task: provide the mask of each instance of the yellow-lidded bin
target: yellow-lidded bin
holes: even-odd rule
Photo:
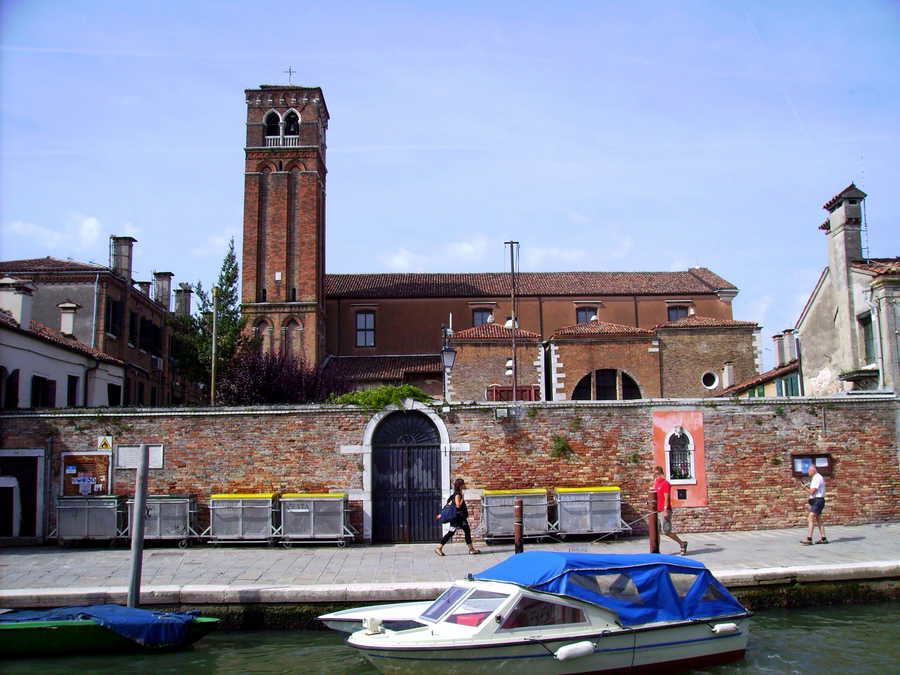
[[[272,517],[274,493],[221,493],[211,495],[209,500],[210,520],[209,536],[214,540],[229,541],[269,541],[275,534]]]
[[[621,532],[624,528],[621,517],[621,489],[617,486],[593,486],[589,487],[556,487],[557,517],[556,529],[562,534],[597,534]]]
[[[280,535],[283,541],[331,541],[342,543],[344,539],[353,536],[347,520],[348,514],[347,492],[315,493],[286,493],[280,496],[279,505],[281,517]]]
[[[531,538],[545,536],[549,531],[547,492],[547,488],[523,488],[519,489],[484,490],[482,504],[485,539],[511,538],[514,533],[514,502],[516,498],[521,498],[523,505],[523,536]]]

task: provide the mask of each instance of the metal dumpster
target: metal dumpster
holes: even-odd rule
[[[122,498],[117,496],[80,497],[57,497],[57,536],[59,540],[94,539],[114,539],[122,535],[121,506]]]
[[[532,489],[504,490],[484,490],[482,503],[484,530],[484,536],[486,540],[512,537],[514,533],[513,524],[514,499],[521,498],[523,503],[523,536],[532,538],[547,535],[549,529],[547,492],[546,488],[530,488]]]
[[[579,534],[612,533],[621,531],[623,527],[621,516],[621,492],[618,486],[593,486],[591,487],[559,487],[555,489],[556,495],[558,520],[555,527],[561,534]]]
[[[178,540],[179,544],[186,545],[190,537],[194,537],[198,535],[193,526],[196,514],[196,501],[193,495],[151,495],[146,497],[146,503],[144,527],[144,540]],[[127,503],[127,519],[126,527],[129,537],[133,520],[134,499],[129,499]]]
[[[247,494],[243,493],[211,495],[209,500],[210,526],[205,533],[214,541],[269,542],[275,535],[275,529],[273,525],[273,493]]]
[[[348,507],[346,493],[287,493],[280,496],[279,503],[281,518],[281,526],[278,533],[283,541],[333,541],[343,545],[346,538],[353,538],[353,532],[347,521]]]

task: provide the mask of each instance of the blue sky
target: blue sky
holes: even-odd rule
[[[288,65],[298,71],[295,82],[323,87],[332,117],[329,139],[327,271],[502,271],[505,239],[519,239],[524,270],[669,270],[704,264],[740,287],[734,316],[763,322],[767,363],[771,363],[770,335],[794,322],[826,259],[822,204],[852,180],[866,191],[871,255],[900,255],[900,4],[894,2],[680,3],[509,3],[59,2],[4,0],[0,31],[0,259],[48,255],[106,262],[109,234],[135,235],[135,277],[147,280],[153,270],[174,272],[177,281],[213,280],[230,236],[241,237],[245,87],[286,81]]]

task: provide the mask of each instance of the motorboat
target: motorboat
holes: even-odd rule
[[[363,628],[349,636],[348,642],[383,673],[482,673],[511,672],[572,673],[613,671],[628,672],[662,670],[667,672],[742,659],[747,646],[751,613],[741,605],[701,562],[681,557],[658,555],[608,555],[566,552],[534,551],[515,555],[448,588],[417,618],[424,626],[399,631],[386,628],[376,615],[364,620]]]
[[[421,621],[417,618],[432,605],[433,600],[426,601],[413,601],[400,603],[376,605],[346,609],[321,615],[316,617],[329,628],[336,631],[348,634],[358,631],[363,627],[363,621],[367,619],[374,619],[380,622],[384,628],[396,631],[425,626],[425,621]]]
[[[151,652],[175,650],[189,646],[216,628],[220,621],[216,618],[199,616],[194,613],[177,613],[156,611],[112,605],[95,605],[44,610],[13,610],[0,612],[0,659],[39,656],[43,657],[128,652]]]

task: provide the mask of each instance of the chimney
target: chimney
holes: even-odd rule
[[[169,312],[171,308],[171,288],[173,273],[167,272],[154,272],[154,292],[153,299],[164,307]]]
[[[82,307],[70,300],[68,300],[56,306],[60,311],[60,332],[65,336],[74,338],[74,326],[76,311]]]
[[[781,332],[773,336],[773,338],[775,349],[775,367],[782,367],[785,363],[785,357],[784,336]]]
[[[110,260],[109,265],[114,274],[123,278],[130,282],[132,273],[132,259],[133,245],[137,240],[129,236],[113,236],[110,237]]]
[[[8,311],[24,330],[30,330],[32,311],[32,296],[35,289],[34,285],[27,281],[20,280],[9,277],[0,279],[0,309]]]
[[[183,282],[179,284],[179,288],[174,291],[175,295],[175,314],[178,316],[189,317],[191,313],[192,293],[192,288],[189,283]]]
[[[797,353],[796,338],[793,329],[785,329],[783,332],[783,338],[785,362],[786,363],[793,361],[797,359]]]
[[[723,389],[727,389],[735,384],[734,371],[734,366],[733,362],[729,361],[724,364],[722,381],[722,385]]]
[[[151,292],[151,281],[138,281],[137,285],[140,291],[144,294],[149,297]]]

